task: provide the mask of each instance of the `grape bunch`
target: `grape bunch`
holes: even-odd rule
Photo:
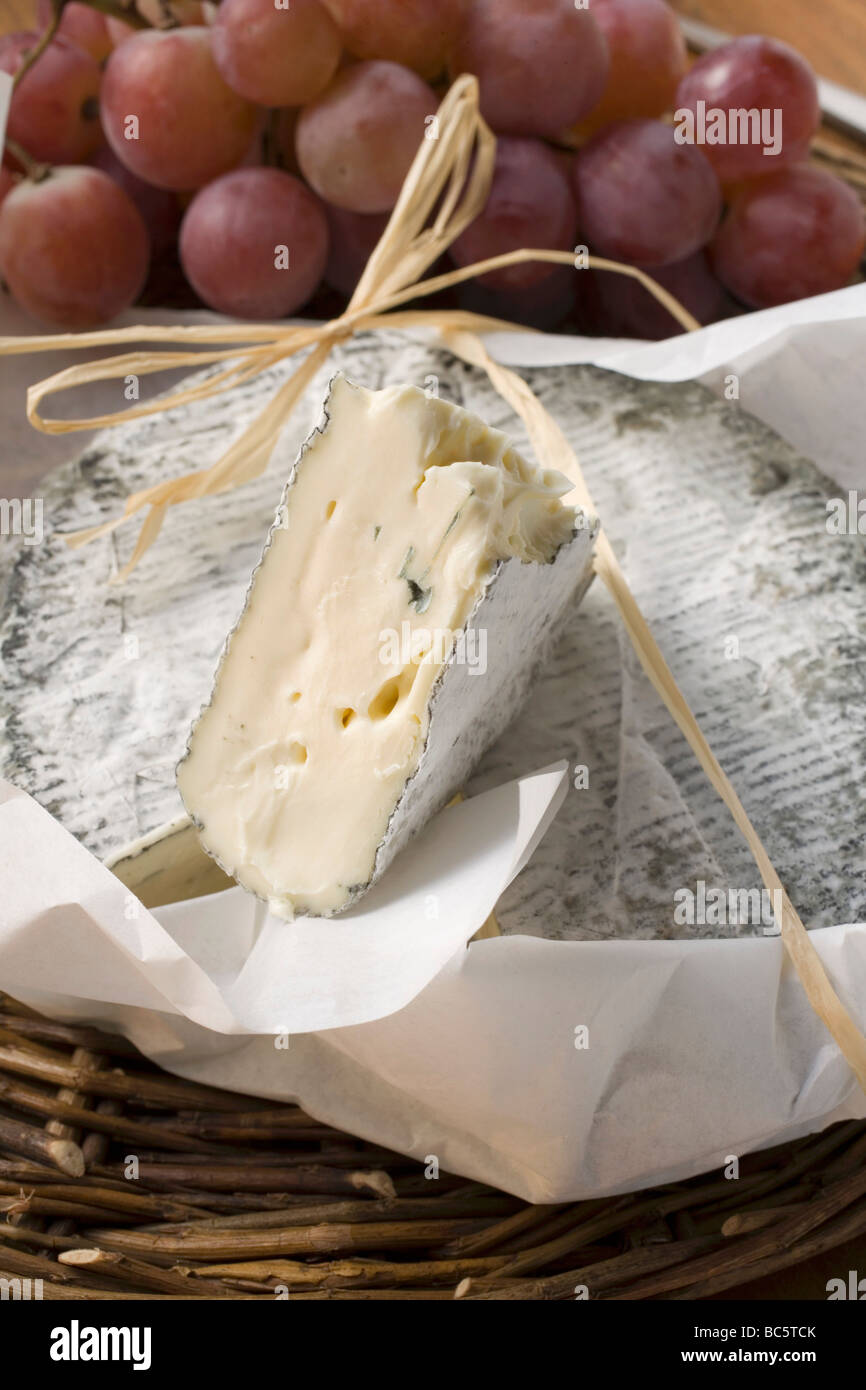
[[[37,29],[0,38],[0,68],[15,79],[0,180],[0,274],[7,291],[34,319],[71,331],[104,323],[137,302],[199,305],[248,320],[338,313],[355,287],[450,80],[467,71],[478,78],[482,113],[498,138],[495,168],[487,205],[450,248],[449,264],[462,268],[527,246],[573,254],[576,248],[647,270],[702,322],[844,287],[858,270],[866,239],[862,201],[847,183],[808,159],[820,118],[816,82],[808,63],[785,43],[758,36],[735,39],[690,65],[677,17],[662,0],[486,0],[139,0],[135,10],[106,14],[81,0],[38,0]],[[540,261],[497,268],[445,292],[446,302],[545,328],[657,339],[677,330],[674,320],[634,279]]]

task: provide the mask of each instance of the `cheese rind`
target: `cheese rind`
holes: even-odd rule
[[[567,480],[526,463],[502,435],[463,410],[405,386],[372,393],[339,376],[332,382],[323,425],[311,435],[296,462],[238,623],[226,643],[209,703],[195,725],[177,776],[180,792],[207,849],[227,872],[282,914],[333,915],[354,901],[374,883],[396,853],[457,790],[481,754],[518,711],[561,613],[580,585],[588,582],[594,522],[561,502]]]

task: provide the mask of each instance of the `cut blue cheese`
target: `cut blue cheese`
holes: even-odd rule
[[[466,411],[407,385],[370,392],[339,375],[332,381],[322,424],[307,440],[289,478],[241,616],[225,645],[209,702],[195,724],[177,775],[179,790],[207,851],[243,886],[265,900],[278,915],[332,915],[350,905],[374,883],[400,849],[460,787],[479,758],[521,707],[565,610],[589,584],[596,521],[561,500],[571,485],[561,474],[532,466],[497,432]]]

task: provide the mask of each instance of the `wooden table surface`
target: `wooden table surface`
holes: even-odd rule
[[[866,0],[671,0],[674,8],[683,15],[701,20],[731,34],[761,32],[781,38],[803,51],[820,75],[866,94]],[[740,1298],[782,1300],[801,1298],[824,1299],[826,1280],[856,1268],[866,1276],[866,1241],[852,1243],[797,1269],[732,1290],[723,1297],[728,1301]],[[35,11],[35,0],[0,0],[0,34],[32,26]]]
[[[0,32],[7,32],[25,29],[31,27],[36,6],[34,0],[0,0]]]
[[[674,9],[684,16],[704,22],[730,34],[763,33],[785,40],[801,51],[809,60],[819,75],[866,94],[866,3],[862,0],[669,0]]]

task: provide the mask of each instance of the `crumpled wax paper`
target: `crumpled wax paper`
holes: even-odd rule
[[[130,896],[115,885],[81,846],[74,846],[78,871],[51,875],[59,828],[26,798],[8,795],[0,811],[14,827],[15,858],[0,851],[0,987],[53,1015],[118,1026],[152,1059],[180,1075],[277,1099],[295,1099],[321,1119],[422,1159],[433,1152],[446,1168],[538,1201],[561,1201],[642,1187],[703,1172],[753,1148],[774,1144],[866,1111],[866,1102],[834,1043],[810,1009],[777,937],[757,935],[712,939],[551,939],[521,927],[519,894],[562,822],[561,813],[524,876],[498,897],[539,834],[515,828],[512,800],[509,836],[493,845],[477,797],[441,815],[466,817],[462,869],[472,883],[472,829],[496,863],[471,919],[414,933],[431,948],[419,970],[400,963],[376,986],[391,1002],[378,1018],[363,1009],[369,986],[341,997],[361,1012],[325,1015],[294,993],[310,1031],[293,1031],[289,1049],[275,1048],[272,1032],[293,1027],[284,1014],[290,975],[263,985],[255,951],[291,954],[286,940],[274,944],[251,902],[234,889],[206,900],[116,916]],[[643,381],[703,380],[720,393],[733,372],[744,408],[765,420],[845,488],[866,485],[862,460],[866,408],[859,364],[866,358],[866,286],[723,323],[667,343],[643,345],[518,334],[492,340],[497,356],[524,367],[590,361]],[[839,915],[812,935],[836,989],[862,1028],[866,1022],[866,925],[844,920],[844,875],[839,873]],[[661,791],[672,798],[670,775],[654,757],[648,729],[631,723],[621,729],[620,761],[634,778],[618,788],[623,818]],[[508,935],[464,946],[496,899]],[[654,606],[656,575],[640,567],[636,587],[641,605]],[[235,906],[247,914],[238,936],[219,929]],[[846,854],[863,856],[863,827],[854,820]],[[595,906],[575,896],[572,910],[585,921]],[[686,623],[673,658],[687,651],[694,634]],[[493,792],[520,803],[524,782]],[[702,801],[692,769],[685,797]],[[546,813],[536,805],[533,824],[543,828]],[[401,863],[382,882],[388,895]],[[624,682],[637,679],[623,656]],[[635,821],[637,845],[646,827]],[[569,671],[556,676],[567,690]]]

